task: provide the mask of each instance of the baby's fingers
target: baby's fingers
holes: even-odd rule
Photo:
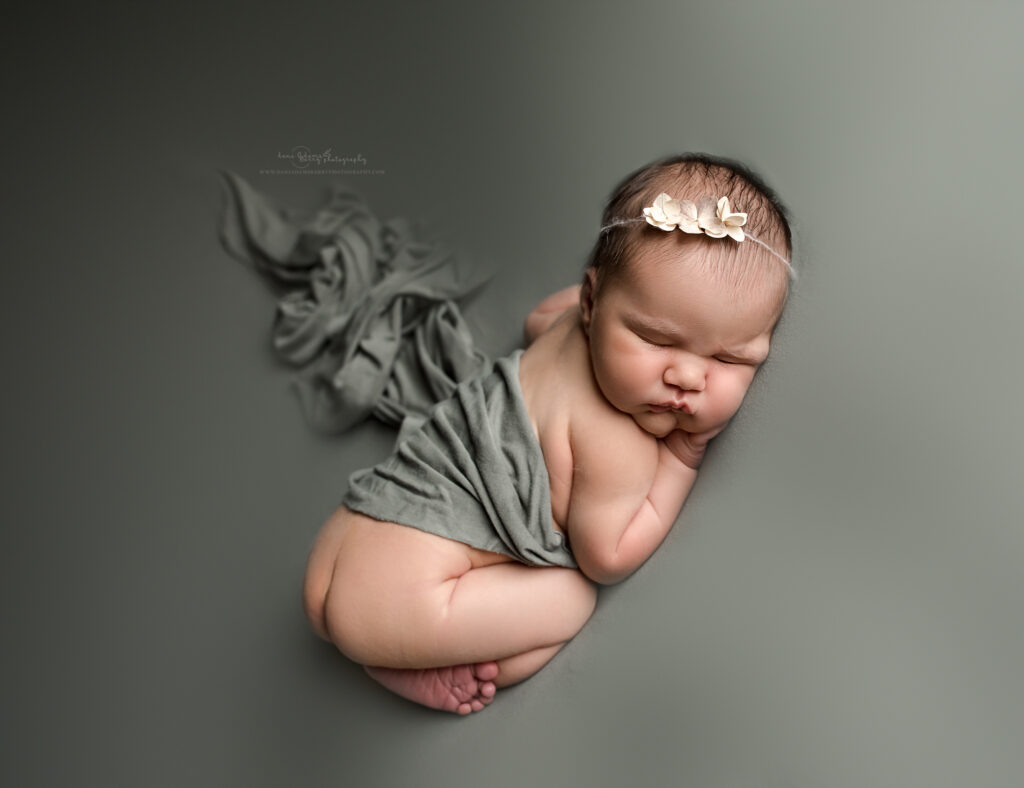
[[[702,461],[708,441],[699,442],[694,440],[695,435],[679,430],[675,430],[663,439],[666,446],[682,463],[693,469],[697,469]]]
[[[664,440],[669,449],[685,464],[694,469],[698,468],[704,456],[708,443],[724,429],[727,424],[723,424],[714,428],[698,433],[691,433],[680,430],[676,430],[666,436]]]

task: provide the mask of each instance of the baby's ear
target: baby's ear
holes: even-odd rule
[[[597,273],[596,269],[591,267],[586,270],[582,283],[580,294],[580,305],[582,316],[582,320],[584,331],[588,330],[592,315],[594,303],[594,296],[596,289],[596,281]]]

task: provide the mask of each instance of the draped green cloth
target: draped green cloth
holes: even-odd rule
[[[289,290],[278,302],[272,333],[273,347],[283,360],[302,369],[295,380],[308,420],[318,430],[339,433],[370,415],[401,428],[393,454],[382,463],[351,475],[344,503],[379,520],[401,523],[538,566],[577,566],[567,543],[554,526],[550,500],[550,482],[542,452],[526,409],[518,378],[520,350],[494,364],[476,348],[455,300],[472,292],[482,282],[464,276],[452,254],[413,239],[408,222],[399,218],[380,223],[356,193],[335,185],[325,203],[310,216],[300,218],[276,206],[237,175],[223,171],[226,197],[220,235],[226,250]]]
[[[475,377],[490,367],[490,359],[476,348],[457,302],[481,286],[480,276],[468,276],[451,253],[413,238],[409,222],[398,217],[381,223],[356,192],[335,184],[323,206],[305,218],[279,207],[234,173],[222,171],[225,199],[220,231],[225,250],[289,290],[278,302],[272,330],[272,344],[279,358],[300,370],[294,380],[307,420],[317,430],[336,434],[371,416],[398,427],[408,417],[410,426],[422,421],[433,404],[450,396],[459,382]]]
[[[393,453],[378,465],[352,474],[343,502],[349,508],[379,520],[398,523],[493,552],[503,553],[526,565],[577,567],[564,536],[554,527],[550,497],[550,480],[542,451],[526,408],[518,376],[520,350],[496,362],[490,374],[459,383],[453,396],[436,405],[426,422],[406,432]]]

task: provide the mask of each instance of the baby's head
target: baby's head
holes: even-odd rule
[[[626,270],[642,247],[656,247],[698,273],[733,286],[739,297],[760,293],[772,294],[781,313],[788,296],[792,267],[778,258],[791,259],[792,241],[787,212],[775,192],[756,174],[740,162],[702,154],[684,154],[653,162],[629,175],[614,190],[604,210],[601,231],[589,258],[587,269],[593,271],[598,289],[608,279]],[[689,234],[678,230],[666,232],[644,220],[644,208],[651,207],[662,192],[677,200],[688,200],[699,206],[702,200],[716,201],[721,197],[728,197],[730,211],[747,214],[742,228],[747,239],[741,243],[727,238],[713,238],[703,233]]]
[[[642,428],[660,437],[677,428],[693,433],[720,429],[737,410],[756,371],[767,356],[772,332],[789,295],[791,235],[784,208],[771,190],[747,168],[733,161],[695,154],[656,161],[629,176],[615,190],[604,212],[601,232],[588,264],[581,294],[581,304],[596,380],[610,404],[632,416]],[[676,201],[665,207],[658,197],[664,193]]]

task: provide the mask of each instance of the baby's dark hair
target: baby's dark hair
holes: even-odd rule
[[[602,214],[602,227],[627,219],[642,218],[644,208],[652,205],[658,194],[665,192],[677,199],[698,203],[702,198],[728,196],[731,211],[747,213],[747,221],[743,228],[787,260],[792,256],[792,237],[786,209],[774,191],[750,168],[735,160],[698,153],[686,153],[652,162],[626,177],[614,190]],[[702,234],[689,235],[679,232],[666,232],[641,221],[613,226],[601,232],[589,257],[587,268],[594,269],[599,283],[622,271],[643,243],[685,245],[688,256],[701,271],[735,285],[743,291],[761,290],[771,282],[786,282],[780,289],[780,309],[788,294],[788,270],[783,262],[755,243],[739,243],[728,238],[714,239]]]

